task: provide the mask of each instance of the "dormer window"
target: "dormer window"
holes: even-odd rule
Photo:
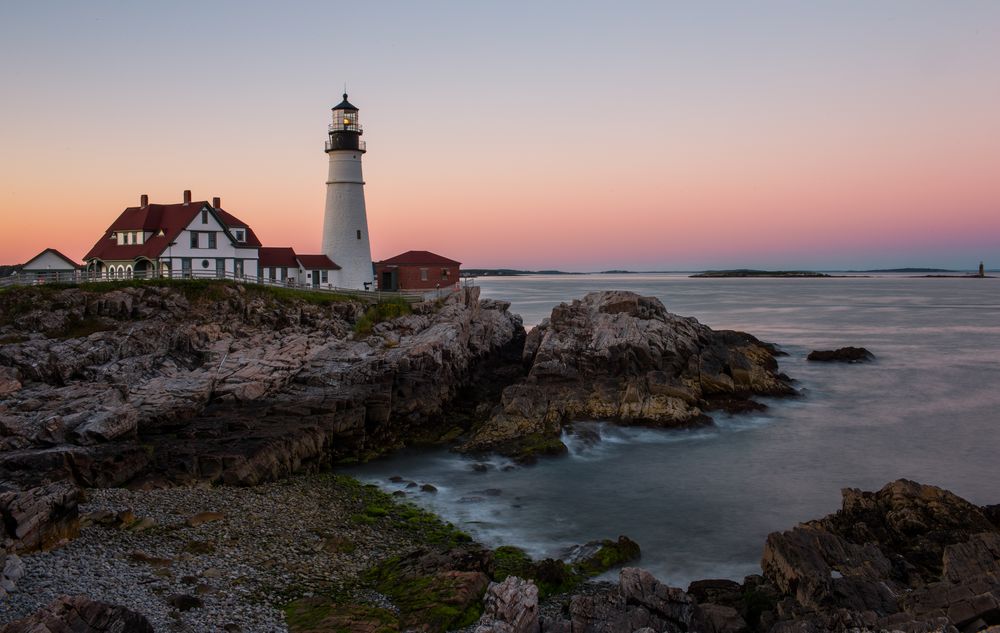
[[[244,229],[235,229],[234,234],[236,241],[243,243],[246,241],[246,237]]]

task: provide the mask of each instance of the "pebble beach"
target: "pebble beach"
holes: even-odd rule
[[[62,594],[84,594],[94,599],[124,606],[145,615],[157,631],[215,632],[219,631],[272,632],[288,631],[281,608],[292,599],[331,592],[352,593],[358,574],[388,557],[413,547],[420,541],[420,532],[379,519],[376,504],[385,501],[378,493],[344,476],[309,475],[254,487],[179,488],[139,492],[122,489],[91,489],[81,509],[84,524],[79,537],[56,549],[22,556],[26,572],[3,605],[3,623],[27,616]],[[356,600],[377,606],[388,606],[380,595],[354,595]]]

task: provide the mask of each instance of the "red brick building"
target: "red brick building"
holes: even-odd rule
[[[456,287],[460,282],[459,275],[461,263],[427,251],[408,251],[394,257],[374,263],[378,290],[430,290]]]

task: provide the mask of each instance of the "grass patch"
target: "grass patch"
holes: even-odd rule
[[[383,301],[369,308],[361,318],[356,323],[354,327],[355,333],[360,336],[366,336],[370,334],[375,325],[379,323],[392,320],[412,313],[411,305],[401,298],[394,298]]]
[[[290,633],[347,633],[355,631],[365,631],[369,633],[393,633],[399,631],[399,620],[390,612],[384,609],[363,605],[339,603],[326,598],[312,597],[293,601],[283,608]]]
[[[482,592],[470,593],[469,581],[461,577],[460,572],[436,573],[429,575],[415,575],[399,557],[388,560],[366,574],[366,579],[374,583],[375,589],[390,598],[395,606],[399,608],[401,624],[408,630],[419,627],[432,632],[460,629],[475,623],[483,612],[481,597],[486,588],[485,583],[481,587]]]
[[[350,477],[342,475],[332,475],[339,486],[350,491],[357,499],[360,511],[351,515],[352,522],[364,525],[373,525],[380,522],[385,526],[410,533],[419,541],[428,545],[451,547],[472,542],[472,537],[458,529],[452,524],[443,521],[434,514],[411,504],[397,502],[391,495],[379,490],[377,486],[364,484]]]

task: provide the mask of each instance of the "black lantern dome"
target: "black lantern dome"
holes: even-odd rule
[[[365,152],[365,143],[359,139],[363,131],[359,122],[358,109],[348,101],[348,96],[345,92],[341,103],[332,108],[332,115],[333,121],[329,128],[329,139],[326,143],[326,152],[341,150],[350,150]]]

